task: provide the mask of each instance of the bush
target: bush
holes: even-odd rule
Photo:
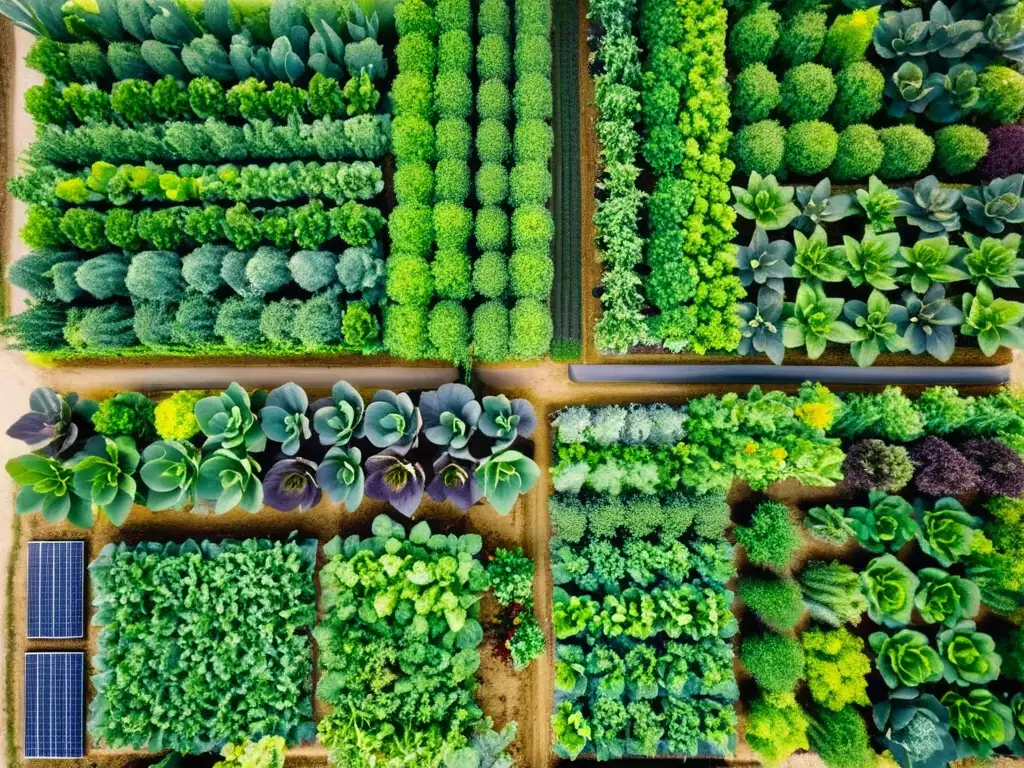
[[[724,494],[716,493],[710,493],[692,497],[689,502],[693,512],[693,524],[694,534],[700,537],[708,539],[722,539],[731,521],[731,510],[726,501]]]
[[[194,414],[194,404],[208,394],[202,390],[178,390],[173,394],[156,404],[154,412],[154,422],[157,434],[161,438],[167,440],[188,440],[199,433],[200,429],[198,422]]]
[[[866,768],[877,764],[877,758],[871,748],[864,719],[856,709],[848,706],[836,711],[820,710],[812,717],[808,730],[809,741],[813,750],[817,752],[827,768]]]
[[[249,284],[256,290],[262,293],[272,293],[279,290],[291,282],[291,273],[288,267],[288,255],[279,249],[268,247],[260,247],[246,264],[246,278]]]
[[[60,221],[60,231],[74,246],[85,251],[97,251],[109,245],[104,233],[104,216],[99,212],[91,209],[75,207],[66,211]]]
[[[791,630],[800,619],[803,613],[803,606],[799,586],[791,579],[769,578],[753,575],[739,582],[739,594],[752,612],[768,626],[779,631]]]
[[[155,437],[155,403],[143,394],[136,392],[122,392],[100,402],[98,408],[91,418],[93,426],[98,433],[109,437],[126,436],[142,441],[151,440]]]
[[[814,61],[821,49],[826,35],[827,17],[825,13],[820,11],[804,11],[793,16],[782,28],[776,52],[792,66]]]
[[[30,249],[37,250],[43,250],[59,248],[68,242],[61,229],[61,215],[58,209],[34,205],[29,205],[27,213],[27,221],[18,234]]]
[[[423,0],[404,0],[395,7],[395,22],[397,31],[400,37],[416,33],[422,33],[432,38],[438,35],[438,25],[433,8]]]
[[[871,671],[871,663],[864,651],[864,640],[844,629],[830,630],[808,630],[802,633],[801,640],[804,649],[806,674],[809,688],[814,701],[832,710],[840,710],[850,704],[866,705],[871,704],[867,695],[867,676]]]
[[[1024,76],[1009,67],[989,65],[981,73],[978,78],[978,86],[980,90],[978,109],[986,113],[994,121],[1005,124],[1016,123],[1024,110]]]
[[[389,218],[388,225],[392,249],[393,252],[409,254],[424,257],[430,252],[434,237],[432,208],[422,205],[398,205],[392,212]]]
[[[132,258],[125,277],[125,285],[131,295],[136,298],[164,302],[176,302],[184,295],[186,285],[182,276],[182,263],[177,254],[165,251],[148,251],[135,254]]]
[[[391,256],[387,261],[387,275],[386,288],[389,298],[396,303],[426,305],[433,296],[434,288],[430,267],[425,258],[417,255],[398,253]]]
[[[553,334],[553,322],[549,306],[544,302],[533,299],[524,298],[519,300],[509,313],[510,340],[509,345],[509,356],[514,359],[533,359],[545,356],[548,352]]]
[[[404,204],[429,205],[433,199],[434,173],[429,164],[421,161],[402,162],[394,173],[394,191],[397,203]]]
[[[795,638],[774,633],[761,634],[743,638],[740,655],[740,659],[762,690],[770,692],[791,692],[804,675],[804,652],[800,644]]]
[[[437,0],[435,7],[435,14],[439,28],[442,32],[456,30],[468,32],[471,30],[471,21],[472,17],[469,0]]]
[[[259,343],[264,340],[260,327],[260,320],[264,304],[262,298],[234,296],[228,299],[220,305],[215,326],[215,333],[222,338],[228,346],[237,347]]]
[[[513,294],[518,297],[523,298],[546,299],[551,291],[554,273],[554,266],[552,260],[546,252],[517,250],[513,254],[509,263],[510,282]]]
[[[525,34],[550,36],[552,24],[552,6],[545,0],[516,0],[515,5],[515,24],[517,37]]]
[[[104,225],[104,234],[111,244],[127,251],[134,251],[139,250],[145,245],[136,232],[136,218],[133,211],[122,208],[114,208],[107,213]],[[221,212],[221,208],[212,208],[206,210]]]
[[[499,163],[488,162],[482,164],[476,174],[475,186],[477,199],[482,206],[497,205],[505,202],[508,196],[508,173],[504,166]]]
[[[510,17],[507,0],[481,0],[477,13],[477,25],[478,33],[482,36],[490,34],[502,35],[507,37],[511,31]]]
[[[865,124],[851,125],[842,131],[838,138],[836,156],[831,169],[831,174],[836,180],[849,181],[867,178],[876,172],[881,165],[884,153],[884,147],[874,128]]]
[[[818,121],[794,123],[787,132],[785,152],[785,164],[792,172],[799,175],[813,175],[822,172],[832,164],[836,156],[838,143],[838,137],[834,129],[830,124]]]
[[[767,567],[779,572],[787,572],[791,560],[800,546],[801,538],[798,526],[794,522],[786,505],[777,502],[767,501],[760,504],[752,516],[749,526],[737,526],[734,530],[737,543],[747,550],[748,560],[755,565]]]
[[[507,359],[509,355],[509,313],[500,302],[491,300],[482,304],[474,311],[472,319],[472,346],[474,358],[484,362],[499,362]]]
[[[803,711],[792,693],[769,694],[761,696],[753,702],[746,720],[745,736],[750,746],[767,766],[774,766],[780,764],[796,751],[802,749],[809,749],[809,744],[806,734],[808,723]]]
[[[472,41],[465,31],[448,31],[441,35],[438,41],[437,60],[438,71],[444,73],[453,72],[466,74],[470,73],[472,61]]]
[[[475,235],[477,248],[482,252],[495,251],[504,251],[507,245],[509,237],[509,223],[507,214],[499,206],[487,206],[478,210],[475,223]]]
[[[805,63],[789,69],[784,76],[780,89],[780,102],[782,110],[794,121],[805,121],[816,120],[825,115],[834,100],[836,93],[836,85],[831,71],[822,65],[811,63]]]
[[[471,140],[471,132],[469,123],[462,119],[443,119],[437,122],[436,133],[436,144],[437,156],[439,160],[458,160],[464,162],[468,162],[470,156]]]
[[[547,250],[550,246],[554,236],[554,223],[550,212],[546,207],[539,205],[526,205],[515,210],[512,217],[512,239],[515,249],[530,249]]]
[[[482,163],[504,163],[511,150],[511,141],[508,130],[505,124],[494,119],[482,120],[477,129],[476,145],[478,157]]]
[[[518,164],[512,169],[509,182],[511,204],[516,207],[531,203],[546,204],[552,194],[552,178],[547,163],[534,162]]]
[[[260,329],[262,333],[270,342],[280,345],[286,345],[295,342],[294,329],[295,319],[302,302],[296,299],[285,299],[268,303],[261,314],[260,323]]]
[[[83,261],[76,269],[75,278],[80,288],[94,297],[101,300],[128,295],[126,284],[127,271],[130,261],[129,255],[118,253],[108,253]]]
[[[878,130],[878,137],[883,146],[883,159],[877,173],[881,179],[901,179],[920,175],[931,162],[935,147],[932,139],[920,129],[911,125],[900,125]]]
[[[477,63],[477,73],[480,80],[497,79],[508,83],[512,73],[511,55],[508,42],[505,37],[497,35],[485,35],[479,40],[476,51]]]
[[[729,51],[736,62],[741,68],[756,62],[764,62],[771,58],[779,38],[779,29],[781,22],[780,14],[764,4],[743,16],[733,25],[728,38]]]
[[[936,152],[936,162],[941,169],[951,176],[963,175],[974,169],[989,150],[989,140],[982,131],[972,126],[962,125],[951,125],[942,128],[935,134]]]
[[[472,297],[472,290],[469,257],[465,251],[439,251],[431,265],[431,271],[434,281],[435,289],[440,298],[465,300]]]
[[[864,58],[867,49],[871,42],[874,29],[879,17],[878,7],[867,10],[857,10],[850,13],[837,16],[827,32],[821,54],[822,63],[834,69],[840,69]]]
[[[93,307],[82,308],[74,307],[68,311],[64,334],[65,339],[69,345],[79,350],[102,349],[123,349],[135,346],[139,343],[134,331],[133,314],[131,305],[116,303]]]
[[[452,203],[440,203],[433,208],[434,223],[436,242],[439,250],[464,250],[468,243],[472,229],[472,213],[465,207]]]
[[[780,87],[775,75],[765,64],[758,62],[743,69],[736,78],[731,95],[731,103],[733,115],[742,122],[752,123],[765,120],[780,103]]]
[[[553,99],[552,84],[547,77],[537,74],[528,74],[517,78],[514,91],[514,102],[516,118],[520,121],[533,119],[550,120],[553,114]]]
[[[835,122],[840,128],[867,121],[882,108],[882,99],[885,82],[882,73],[873,65],[863,60],[842,68],[836,77],[836,97],[832,107],[832,115]]]
[[[505,257],[499,252],[484,252],[476,261],[473,267],[473,287],[478,293],[487,298],[494,299],[501,297],[504,293],[509,281],[509,270]]]
[[[530,74],[538,74],[550,79],[552,72],[552,55],[551,44],[547,36],[534,34],[530,35],[520,35],[516,37],[515,60],[515,70],[518,77]]]
[[[427,319],[427,311],[425,305],[413,305],[390,305],[386,306],[383,343],[388,353],[396,357],[408,360],[415,360],[425,358],[428,352]]]
[[[296,313],[293,329],[294,336],[308,349],[316,349],[341,343],[341,310],[337,291],[328,290],[315,295],[301,304]]]
[[[414,33],[402,37],[395,48],[395,52],[399,73],[404,74],[417,74],[429,79],[433,78],[435,69],[437,65],[438,53],[432,40],[423,33]]]
[[[438,358],[458,364],[469,361],[469,323],[467,311],[458,301],[444,300],[435,305],[430,312],[428,323],[428,335],[431,343],[436,351]]]
[[[436,166],[435,177],[435,199],[437,202],[464,203],[469,194],[469,167],[464,161],[456,160],[439,160]]]
[[[459,72],[451,72],[438,75],[435,82],[434,97],[435,107],[439,118],[454,118],[464,120],[468,118],[472,107],[473,96],[471,82],[466,74]]]
[[[514,144],[514,156],[517,163],[536,161],[546,163],[552,155],[554,145],[553,128],[543,120],[528,120],[526,121],[517,121],[513,138]]]
[[[390,96],[393,108],[393,113],[397,116],[418,116],[429,120],[432,113],[432,93],[429,77],[423,74],[408,72],[402,72],[395,77],[391,87]]]
[[[506,123],[511,112],[512,101],[508,86],[503,82],[496,80],[491,80],[482,82],[477,91],[477,111],[481,120],[494,119]]]
[[[989,131],[989,149],[988,153],[978,166],[978,170],[984,180],[999,178],[1006,178],[1015,174],[1024,172],[1024,126],[1014,124],[998,126]]]
[[[399,161],[434,161],[436,150],[434,128],[430,121],[416,115],[404,115],[395,118],[392,122],[392,131],[391,135],[393,152]]]
[[[178,306],[173,329],[173,335],[175,343],[186,345],[198,345],[214,341],[216,336],[215,326],[220,305],[213,297],[199,293],[189,292]]]
[[[763,176],[775,174],[782,168],[786,141],[786,130],[775,120],[764,120],[743,127],[731,140],[728,154],[735,162],[739,171],[745,174],[756,172]]]

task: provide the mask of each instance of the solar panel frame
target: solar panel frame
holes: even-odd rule
[[[27,759],[77,759],[85,756],[84,739],[84,652],[26,652],[25,657],[25,705],[24,754]]]
[[[29,541],[27,596],[27,635],[29,639],[79,639],[84,637],[84,605],[85,541]]]

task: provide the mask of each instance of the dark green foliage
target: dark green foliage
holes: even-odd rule
[[[509,312],[499,301],[489,301],[482,304],[474,310],[472,321],[472,346],[474,358],[484,362],[498,362],[507,359],[509,355]]]
[[[178,307],[175,317],[173,333],[175,343],[189,345],[199,345],[214,341],[216,334],[215,327],[217,320],[220,304],[210,296],[195,292],[188,292]]]
[[[827,17],[825,13],[818,11],[804,11],[793,16],[783,25],[776,52],[793,66],[814,61],[821,49],[826,33]]]
[[[792,518],[786,505],[771,501],[761,502],[755,511],[748,526],[737,526],[734,530],[737,543],[746,548],[749,561],[756,565],[770,568],[779,572],[786,572],[793,557],[801,544],[799,528]]]
[[[293,331],[294,324],[297,313],[302,304],[301,300],[291,299],[284,299],[269,303],[263,309],[260,319],[260,331],[267,340],[276,344],[288,344],[294,342],[295,338]]]
[[[722,538],[731,521],[731,511],[724,494],[716,493],[707,493],[693,498],[693,528],[696,535],[707,539],[716,540]]]
[[[804,675],[804,656],[802,646],[795,638],[773,633],[744,637],[741,648],[740,659],[762,689],[769,692],[787,692],[793,690]]]
[[[878,170],[878,176],[883,179],[900,179],[914,177],[922,173],[931,162],[935,147],[933,140],[918,127],[910,125],[901,125],[880,129],[877,135],[884,148],[882,164]]]
[[[789,128],[786,139],[785,156],[785,163],[792,172],[799,175],[811,175],[819,173],[827,169],[835,159],[837,151],[838,137],[835,130],[830,124],[820,121],[796,122]]]
[[[95,298],[103,300],[119,296],[127,296],[128,292],[125,282],[130,261],[130,255],[111,252],[83,261],[76,271],[75,276],[80,287]]]
[[[288,265],[288,255],[283,251],[268,247],[260,247],[253,255],[251,259],[247,262],[245,270],[248,283],[261,293],[272,293],[282,288],[291,282],[292,277]]]
[[[831,169],[832,176],[838,180],[849,181],[867,178],[880,169],[885,150],[876,130],[867,124],[856,124],[848,127],[840,133],[837,142],[836,156]]]
[[[837,711],[819,708],[811,715],[808,735],[811,746],[820,756],[828,768],[869,768],[875,764],[876,757],[870,747],[865,721],[859,712],[852,706],[847,706]]]
[[[780,103],[782,111],[795,121],[817,120],[825,115],[835,98],[837,88],[830,70],[818,64],[804,63],[787,70],[780,88]]]
[[[68,311],[64,334],[69,345],[79,350],[121,349],[137,345],[138,340],[134,333],[132,308],[125,304],[114,303],[98,307],[82,308],[73,308]]]
[[[388,305],[385,311],[384,345],[388,352],[395,356],[410,360],[423,359],[427,354],[428,349],[427,326],[427,311],[422,305]]]
[[[98,433],[111,437],[126,435],[142,441],[151,440],[155,437],[155,403],[143,394],[136,392],[122,392],[100,402],[97,410],[92,417],[92,423]]]
[[[878,69],[868,62],[856,62],[842,69],[836,77],[836,98],[832,108],[832,115],[839,127],[843,127],[866,121],[876,114],[881,109],[884,86],[884,77]]]
[[[739,594],[750,610],[768,626],[780,631],[792,629],[803,615],[803,607],[799,586],[791,579],[784,579],[769,577],[751,576],[740,581]]]
[[[70,43],[67,48],[69,63],[77,81],[87,83],[104,83],[110,79],[111,73],[104,53],[97,43],[91,41]]]
[[[294,336],[309,349],[314,349],[328,345],[340,343],[342,336],[342,318],[337,291],[328,290],[314,296],[302,303],[296,314],[293,330]]]
[[[569,495],[556,495],[549,498],[548,505],[551,518],[553,532],[561,541],[572,544],[577,543],[582,539],[586,531],[587,520],[586,511],[578,497]]]
[[[767,61],[771,56],[779,39],[779,29],[781,25],[781,16],[766,4],[758,7],[742,17],[732,26],[728,41],[730,54],[740,67],[744,67],[751,63]]]
[[[308,84],[308,98],[306,106],[310,113],[316,117],[337,117],[342,114],[344,102],[339,82],[334,78],[327,77],[320,73],[315,73]]]
[[[67,310],[63,305],[49,302],[33,303],[19,313],[9,315],[0,320],[0,331],[8,340],[10,348],[38,352],[52,351],[68,346],[63,332],[67,317]]]
[[[227,345],[237,347],[259,343],[263,338],[260,328],[260,318],[264,304],[261,298],[236,296],[228,299],[221,304],[217,316],[215,327],[215,333],[222,338]],[[179,312],[179,324],[181,320]]]
[[[177,254],[166,251],[146,251],[133,255],[125,279],[125,285],[131,295],[136,298],[167,303],[177,301],[183,296],[186,285],[182,275],[182,263]]]
[[[204,245],[183,257],[181,264],[181,274],[190,289],[205,293],[213,293],[225,284],[221,275],[222,266],[226,256],[232,249],[225,246]]]
[[[144,301],[136,304],[133,328],[140,343],[149,347],[161,347],[173,342],[174,306],[168,303],[153,301]]]
[[[69,260],[77,260],[76,254],[56,251],[32,251],[11,264],[8,268],[7,275],[8,281],[13,285],[27,292],[33,299],[42,300],[50,300],[56,298],[54,279],[50,271],[56,264]]]
[[[729,149],[730,156],[743,173],[757,172],[764,176],[776,174],[782,169],[786,143],[786,130],[777,120],[764,120],[744,126],[733,136]]]
[[[509,313],[509,325],[510,331],[509,354],[513,359],[532,359],[545,356],[549,349],[553,332],[553,324],[549,307],[546,302],[525,298],[519,300]]]
[[[189,109],[188,93],[184,85],[173,77],[167,76],[154,83],[151,94],[153,111],[157,119],[162,120],[180,119],[186,116]]]
[[[758,62],[743,69],[736,78],[730,97],[733,116],[744,122],[752,123],[767,119],[780,102],[780,86],[774,73],[763,62]]]

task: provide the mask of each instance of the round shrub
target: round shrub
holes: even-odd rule
[[[989,143],[989,151],[977,168],[984,179],[989,180],[997,178],[1005,178],[1015,174],[1024,172],[1024,126],[1018,125],[1006,125],[993,128],[988,135]]]
[[[401,37],[395,49],[399,73],[419,74],[426,78],[432,78],[437,61],[437,53],[433,41],[422,33],[415,33]]]
[[[200,429],[198,422],[194,414],[194,407],[197,402],[207,396],[206,392],[199,390],[179,390],[172,395],[157,403],[154,412],[154,421],[157,433],[160,438],[167,440],[188,440],[199,433]]]
[[[549,124],[542,120],[529,120],[525,121],[517,121],[514,134],[514,156],[517,163],[534,161],[547,162],[553,152],[554,143],[553,130]]]
[[[477,131],[476,145],[478,157],[482,163],[504,163],[511,149],[511,141],[508,130],[505,124],[497,120],[488,119],[480,122]]]
[[[156,301],[140,301],[135,306],[135,312],[133,320],[133,331],[141,344],[148,347],[161,347],[173,342],[173,326],[174,316],[172,311],[173,305]]]
[[[288,267],[288,255],[279,249],[268,247],[259,247],[246,264],[246,278],[249,284],[256,290],[262,293],[273,293],[291,282],[291,273]]]
[[[481,252],[492,251],[504,251],[508,242],[509,232],[509,223],[507,214],[499,206],[486,206],[478,210],[476,215],[475,228],[476,245]]]
[[[932,139],[920,129],[911,125],[901,125],[878,130],[878,137],[883,146],[884,153],[878,176],[883,179],[900,179],[919,175],[928,167],[931,162],[935,147]]]
[[[1005,124],[1016,123],[1024,109],[1024,76],[1009,67],[990,65],[983,70],[977,79],[980,92],[978,108],[989,115],[994,121]]]
[[[509,312],[500,302],[491,300],[477,307],[472,316],[472,343],[473,357],[483,362],[499,362],[507,359],[509,354]]]
[[[553,114],[553,97],[551,81],[546,77],[536,74],[528,74],[517,79],[514,92],[514,102],[516,118],[520,121],[532,119],[549,120]]]
[[[472,297],[471,277],[469,255],[464,251],[438,251],[431,266],[435,289],[440,298],[464,300]]]
[[[484,252],[476,261],[473,267],[473,274],[472,278],[473,286],[477,293],[489,299],[496,299],[503,295],[508,284],[509,274],[508,265],[503,254],[499,252]]]
[[[950,125],[940,129],[935,135],[936,153],[936,162],[943,171],[952,176],[962,175],[974,169],[989,150],[989,140],[982,131],[972,126],[962,125]]]
[[[552,5],[546,0],[516,0],[515,5],[515,26],[517,35],[536,34],[549,35],[552,27]]]
[[[480,119],[495,119],[505,123],[508,119],[511,111],[511,96],[507,85],[499,80],[487,80],[480,84],[477,93],[477,109]]]
[[[436,150],[438,160],[457,160],[468,162],[470,156],[471,140],[472,135],[469,123],[462,119],[443,119],[437,122],[436,133]]]
[[[786,139],[786,130],[775,120],[765,120],[745,126],[733,136],[730,143],[729,154],[741,172],[748,174],[754,172],[764,175],[775,174],[782,168]]]
[[[262,333],[270,342],[281,345],[286,345],[296,341],[293,330],[296,316],[302,303],[299,299],[283,299],[266,305],[261,315],[260,322],[260,329]]]
[[[395,77],[392,85],[390,95],[392,102],[393,112],[396,116],[413,115],[429,119],[432,113],[432,92],[428,76],[422,74],[410,72],[402,72]]]
[[[508,43],[505,37],[497,35],[485,35],[479,41],[476,52],[477,60],[477,73],[481,80],[497,79],[506,82],[511,78],[511,56]]]
[[[423,205],[430,204],[433,199],[434,173],[429,164],[421,161],[402,162],[394,172],[394,193],[398,204],[416,204]]]
[[[499,163],[490,162],[482,164],[477,172],[475,185],[477,200],[484,206],[503,203],[508,198],[508,174],[504,166]]]
[[[780,14],[764,4],[743,16],[733,25],[728,38],[729,51],[739,67],[743,68],[752,63],[767,61],[772,55],[778,41],[781,18]]]
[[[836,97],[832,107],[832,114],[834,121],[839,127],[843,127],[867,121],[882,108],[882,99],[885,82],[883,75],[876,67],[866,61],[860,61],[843,68],[836,77]]]
[[[531,163],[517,164],[512,170],[509,181],[510,199],[513,206],[520,206],[530,203],[545,204],[552,194],[552,176],[546,163],[535,162]]]
[[[385,310],[383,343],[386,350],[393,356],[408,360],[415,360],[425,358],[428,348],[427,319],[427,308],[422,305],[388,305]],[[403,0],[399,7],[409,1]]]
[[[852,181],[866,178],[878,171],[884,154],[884,148],[874,128],[864,124],[850,126],[842,131],[838,138],[836,155],[830,173],[837,180]]]
[[[510,333],[509,354],[512,359],[532,359],[543,357],[548,352],[553,334],[553,323],[549,307],[545,302],[525,298],[519,300],[509,313],[509,327]]]
[[[98,408],[91,417],[92,424],[98,433],[111,437],[123,435],[142,440],[152,439],[155,433],[155,412],[156,404],[142,393],[134,392],[121,392],[100,402]]]
[[[785,164],[792,172],[799,175],[812,175],[822,172],[832,164],[836,155],[838,138],[835,130],[830,124],[818,121],[794,123],[787,132],[785,152]]]
[[[513,294],[518,297],[523,298],[546,299],[551,291],[554,273],[554,266],[552,260],[546,252],[517,250],[513,254],[509,263],[510,282]]]
[[[338,294],[333,291],[325,291],[303,302],[297,311],[293,327],[293,332],[297,339],[308,349],[317,349],[340,343],[342,339],[342,315]]]
[[[402,204],[393,209],[388,221],[388,228],[393,252],[424,256],[429,253],[434,239],[433,222],[433,213],[430,207],[417,204]]]
[[[136,298],[164,302],[178,301],[184,294],[186,285],[182,275],[182,265],[178,254],[165,251],[144,251],[136,254],[132,257],[125,276],[125,285],[132,296]]]
[[[387,261],[387,275],[386,288],[388,296],[395,302],[401,304],[427,304],[433,296],[434,288],[430,267],[425,258],[409,254],[392,254]]]
[[[831,71],[822,65],[811,63],[805,63],[789,69],[784,76],[780,89],[780,102],[782,110],[795,121],[806,121],[817,120],[827,112],[836,95],[836,85]]]
[[[392,146],[395,156],[401,161],[432,161],[435,156],[435,138],[433,124],[428,120],[416,115],[404,115],[395,118],[392,122]]]
[[[835,69],[839,69],[864,58],[865,53],[871,42],[874,29],[879,17],[879,9],[876,7],[864,10],[858,10],[837,16],[833,21],[826,35],[821,54],[822,63]]]
[[[434,207],[433,216],[436,242],[439,250],[464,250],[470,238],[472,228],[472,212],[463,206],[453,203],[439,203]]]
[[[338,258],[336,254],[324,251],[298,251],[290,257],[288,264],[289,271],[295,283],[303,290],[311,293],[322,289],[335,282],[337,278],[336,269]]]
[[[454,30],[470,32],[472,15],[469,0],[437,0],[435,7],[435,14],[439,28],[442,32]]]
[[[778,42],[777,53],[792,66],[814,61],[821,49],[825,38],[827,27],[827,15],[820,11],[804,11],[793,16],[782,28]]]
[[[234,296],[223,302],[220,306],[215,325],[215,333],[222,338],[228,346],[237,347],[259,343],[264,340],[260,326],[260,320],[264,304],[262,298]]]
[[[755,565],[766,567],[781,573],[787,571],[790,563],[801,544],[801,535],[785,504],[772,501],[765,501],[760,504],[752,515],[749,525],[734,528],[737,543],[746,550],[748,561]]]
[[[515,249],[530,249],[547,250],[550,246],[554,236],[554,223],[550,212],[546,207],[539,205],[526,205],[515,210],[512,217],[512,241]]]
[[[439,72],[455,72],[469,74],[472,62],[472,43],[468,33],[464,31],[449,31],[441,35],[438,41],[437,64]]]
[[[762,690],[775,693],[792,691],[803,677],[805,664],[803,648],[795,638],[773,633],[760,634],[743,638],[740,655],[741,661],[751,674]]]
[[[746,67],[736,78],[731,95],[732,112],[734,116],[742,122],[753,123],[766,119],[780,103],[780,88],[776,77],[764,63],[759,62]]]
[[[739,594],[752,612],[768,626],[777,630],[784,631],[792,629],[800,619],[803,613],[803,604],[799,587],[795,580],[756,576],[752,575],[739,581]]]
[[[395,7],[395,20],[396,28],[401,38],[414,33],[422,33],[432,38],[437,35],[438,27],[433,8],[423,0],[404,0]]]
[[[509,10],[507,0],[481,0],[477,13],[477,26],[478,32],[481,36],[493,34],[508,36],[511,30]]]
[[[458,301],[446,300],[435,305],[430,312],[428,322],[428,337],[436,353],[438,358],[456,363],[469,361],[469,320],[467,310]]]
[[[472,105],[472,85],[467,75],[461,72],[447,72],[437,76],[435,83],[435,94],[434,99],[436,112],[440,118],[452,118],[465,119],[469,117]]]
[[[437,163],[435,175],[435,201],[442,202],[464,203],[469,194],[469,167],[464,161],[456,160],[441,160]]]
[[[528,74],[538,74],[550,79],[552,71],[552,54],[551,45],[547,37],[542,35],[517,35],[515,53],[515,70],[518,78]]]
[[[201,293],[189,292],[179,305],[176,313],[173,334],[175,343],[189,345],[199,345],[213,341],[215,337],[215,326],[220,305],[213,297]]]

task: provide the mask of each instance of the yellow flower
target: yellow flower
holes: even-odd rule
[[[743,452],[747,455],[755,453],[758,449],[757,444],[753,442],[749,442],[744,448]]]
[[[833,420],[835,407],[831,404],[827,403],[812,402],[799,405],[794,411],[796,416],[813,428],[820,429],[825,429],[830,426]]]
[[[780,446],[775,448],[771,450],[770,454],[776,461],[780,463],[786,459],[788,455],[786,449]]]

